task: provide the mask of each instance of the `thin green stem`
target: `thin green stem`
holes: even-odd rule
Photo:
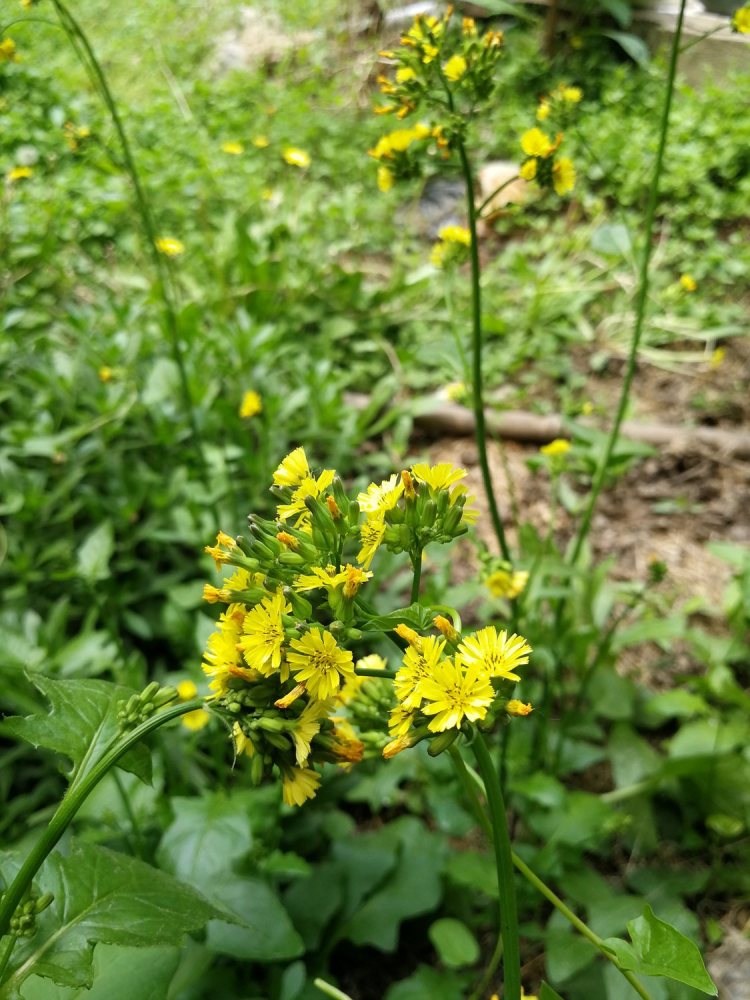
[[[708,38],[721,31],[725,30],[726,24],[722,23],[722,24],[701,34],[701,35],[687,43],[679,50],[680,56]]]
[[[320,978],[316,978],[313,982],[313,985],[324,994],[336,1000],[353,1000],[350,996]]]
[[[106,774],[128,750],[153,731],[179,716],[202,707],[203,699],[197,698],[190,701],[169,707],[151,717],[130,732],[115,739],[104,752],[88,773],[69,787],[49,823],[23,863],[15,878],[0,899],[0,938],[7,933],[12,916],[31,884],[39,869],[62,836],[86,798]]]
[[[490,987],[495,974],[503,956],[503,945],[502,936],[498,935],[492,955],[483,975],[477,986],[471,995],[469,1000],[482,1000],[485,996]]]
[[[16,935],[9,935],[6,943],[0,956],[0,985],[3,981],[5,972],[15,947],[17,939]]]
[[[144,843],[139,824],[131,803],[130,799],[121,777],[117,771],[112,771],[113,779],[131,827],[133,838],[134,853],[137,857],[142,859],[144,856]]]
[[[491,203],[493,199],[507,187],[520,179],[520,175],[515,175],[501,184],[486,197],[480,204],[477,209],[477,216],[481,217],[483,210]]]
[[[576,566],[590,530],[594,510],[604,483],[611,458],[618,439],[627,408],[636,369],[638,351],[644,327],[647,301],[650,285],[649,267],[653,250],[653,240],[660,184],[664,161],[686,2],[681,0],[670,56],[666,95],[660,123],[659,144],[650,187],[644,232],[644,244],[640,269],[635,322],[625,375],[615,418],[601,459],[596,470],[588,503],[579,528],[571,557],[571,564]]]
[[[493,843],[498,880],[498,889],[500,905],[500,929],[503,945],[503,966],[504,1000],[521,1000],[520,950],[511,843],[502,791],[487,745],[482,734],[476,730],[472,746],[484,783],[493,831]]]
[[[481,268],[479,256],[477,229],[477,214],[474,199],[474,183],[471,165],[463,141],[458,142],[458,151],[466,192],[467,213],[471,242],[470,250],[472,306],[472,395],[475,424],[475,435],[484,487],[493,526],[503,558],[512,561],[502,521],[494,492],[488,458],[483,393],[482,355],[483,351],[483,338],[481,308]]]
[[[413,570],[413,574],[411,590],[411,603],[416,603],[419,599],[419,595],[421,579],[422,565],[422,553],[420,549],[419,551],[411,555],[411,561]]]
[[[202,472],[208,481],[208,466],[198,425],[183,351],[180,343],[179,326],[169,266],[157,247],[157,233],[149,204],[122,120],[102,67],[83,29],[61,0],[52,0],[61,25],[84,65],[110,115],[121,146],[126,168],[133,185],[136,204],[146,236],[157,279],[157,288],[162,301],[165,325],[172,355],[178,371],[184,406],[189,423],[196,453]]]

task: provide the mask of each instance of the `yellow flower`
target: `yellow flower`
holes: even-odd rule
[[[540,453],[548,457],[559,457],[568,453],[572,448],[570,441],[558,438],[545,445],[540,448]]]
[[[240,142],[234,141],[227,141],[222,144],[221,148],[224,153],[231,155],[241,155],[244,151],[244,147]]]
[[[300,806],[307,800],[315,797],[320,781],[320,775],[314,770],[310,768],[303,768],[291,767],[284,770],[282,788],[283,802],[289,806]]]
[[[416,79],[416,71],[412,68],[407,66],[403,66],[398,68],[395,75],[396,83],[402,84],[410,81]]]
[[[460,635],[450,620],[441,615],[438,615],[433,617],[433,623],[438,630],[444,635],[447,640],[456,643],[460,637]]]
[[[270,676],[282,667],[282,650],[285,638],[282,615],[291,612],[292,606],[286,600],[280,587],[272,596],[265,598],[245,615],[242,627],[243,633],[237,644],[249,666],[265,676]],[[284,670],[282,674],[282,680],[286,679],[283,675],[288,672]]]
[[[686,273],[680,276],[679,283],[683,290],[689,293],[696,291],[697,287],[697,283],[693,277],[690,274]]]
[[[394,173],[386,166],[382,165],[378,167],[377,174],[377,184],[378,188],[381,192],[386,193],[394,187],[395,178]]]
[[[203,659],[202,668],[204,672],[211,680],[209,686],[216,696],[221,696],[227,691],[230,678],[235,677],[251,680],[258,676],[255,672],[241,665],[241,655],[238,645],[246,612],[245,605],[238,603],[229,605],[225,613],[220,616],[217,629],[209,637]]]
[[[418,123],[413,128],[405,129],[398,129],[380,138],[373,149],[367,152],[376,159],[394,159],[393,153],[403,153],[411,146],[413,142],[427,138],[432,134],[429,127],[422,123]]]
[[[734,12],[732,20],[732,27],[734,31],[745,34],[750,34],[750,6],[747,5]]]
[[[244,419],[249,419],[261,412],[263,408],[260,394],[254,390],[247,390],[243,395],[240,406],[239,413],[240,417]]]
[[[571,160],[566,157],[561,157],[555,161],[552,172],[553,176],[553,185],[556,193],[561,196],[573,190],[575,186],[576,175],[575,168]]]
[[[524,152],[528,156],[546,157],[557,148],[555,143],[552,142],[545,133],[538,128],[532,128],[524,133],[521,139],[521,146]]]
[[[19,59],[16,45],[13,39],[7,36],[0,44],[0,61],[18,61]]]
[[[334,704],[329,701],[310,701],[305,707],[290,731],[295,747],[296,762],[300,767],[304,765],[311,751],[311,741],[319,733],[321,720],[330,714]]]
[[[471,246],[471,235],[469,230],[463,226],[455,225],[450,225],[441,228],[438,234],[439,238],[445,242],[459,244],[467,246]]]
[[[394,632],[411,646],[419,651],[422,649],[422,637],[413,629],[404,623],[400,623],[394,628]]]
[[[410,645],[405,652],[402,666],[394,677],[394,692],[404,710],[413,711],[421,705],[423,699],[421,683],[435,671],[447,642],[432,635],[420,640],[419,646]]]
[[[273,484],[279,486],[294,487],[299,485],[305,478],[310,476],[310,470],[304,447],[298,447],[284,458],[273,475]]]
[[[533,710],[533,706],[529,703],[524,703],[519,700],[512,699],[507,702],[506,711],[508,715],[516,717],[527,717]]]
[[[530,158],[523,163],[519,169],[519,176],[528,182],[532,181],[536,178],[537,172],[537,158]]]
[[[477,27],[474,18],[470,17],[462,17],[462,34],[467,37],[473,37],[477,35]]]
[[[450,252],[449,244],[442,242],[438,242],[433,245],[430,255],[430,263],[435,267],[442,268]]]
[[[383,539],[385,531],[385,523],[383,519],[378,517],[372,517],[365,520],[359,528],[361,547],[357,555],[357,559],[365,569],[369,569],[372,560]]]
[[[191,731],[199,731],[207,725],[210,719],[209,713],[202,709],[197,710],[187,713],[181,717],[181,724]],[[188,701],[196,697],[198,693],[197,685],[191,680],[186,680],[181,682],[177,686],[177,692],[181,701]]]
[[[101,382],[106,383],[110,382],[114,378],[114,373],[112,368],[108,366],[101,366],[98,372],[98,376]]]
[[[594,406],[592,402],[587,400],[588,401],[584,401],[581,407],[581,414],[585,416],[590,416],[594,410]]]
[[[560,90],[560,95],[565,102],[574,104],[581,102],[583,95],[582,91],[579,87],[573,86],[562,86],[558,89]]]
[[[310,165],[311,159],[309,154],[304,150],[294,147],[288,147],[283,150],[282,157],[287,164],[295,166],[302,169],[306,169]]]
[[[355,597],[361,584],[372,578],[373,574],[357,567],[347,564],[342,573],[345,577],[343,589],[343,596],[350,600]]]
[[[156,247],[159,252],[169,257],[175,257],[184,253],[185,249],[185,245],[178,239],[171,237],[163,237],[156,240]]]
[[[217,534],[216,546],[204,546],[204,552],[208,554],[214,559],[217,570],[218,570],[231,559],[234,551],[237,547],[235,539],[220,530]]]
[[[411,471],[417,479],[436,491],[447,489],[452,485],[467,476],[466,470],[453,466],[449,463],[440,463],[431,467],[424,462],[413,466]]]
[[[389,720],[389,731],[392,737],[404,737],[408,732],[413,722],[415,713],[407,710],[400,704],[391,709]]]
[[[296,681],[304,684],[311,697],[320,700],[324,700],[335,695],[342,683],[354,675],[352,651],[341,649],[337,644],[333,635],[326,630],[315,627],[299,639],[292,639],[291,646],[293,651],[288,653],[287,657]]]
[[[460,402],[467,396],[467,387],[465,383],[461,381],[455,381],[447,384],[444,388],[445,395],[451,402]]]
[[[368,486],[367,491],[358,493],[357,501],[362,512],[369,516],[383,516],[386,511],[394,508],[403,492],[404,485],[399,476],[394,473],[388,480],[382,481],[379,485],[372,483]]]
[[[723,347],[716,347],[712,353],[710,359],[710,365],[711,369],[716,369],[722,365],[726,355],[726,349]]]
[[[456,82],[464,76],[467,70],[467,61],[461,54],[454,54],[443,67],[443,72],[446,78],[452,82]]]
[[[188,701],[196,697],[198,693],[197,685],[191,680],[184,680],[177,684],[176,690],[181,701]]]
[[[422,681],[420,691],[426,702],[421,709],[424,714],[435,716],[429,724],[430,732],[441,732],[453,728],[459,728],[465,718],[469,721],[476,721],[484,718],[488,708],[494,698],[494,692],[489,675],[480,662],[474,662],[465,669],[459,656],[454,659],[446,659],[437,664],[431,675]]]
[[[255,752],[255,747],[251,740],[244,732],[238,722],[234,722],[232,729],[232,739],[236,756],[240,756],[244,754],[252,758]]]
[[[267,148],[270,144],[270,141],[267,136],[261,134],[256,136],[251,139],[253,146],[259,149]]]
[[[521,679],[514,671],[528,662],[531,648],[523,637],[513,634],[509,637],[505,629],[498,632],[494,626],[487,626],[465,639],[459,646],[459,651],[466,665],[479,665],[489,676],[517,681]]]
[[[32,177],[33,173],[33,169],[29,166],[17,166],[10,169],[6,175],[8,182],[13,183],[19,180],[28,179]]]
[[[278,517],[282,520],[288,520],[296,515],[298,520],[294,523],[298,528],[309,521],[310,513],[305,502],[307,497],[318,498],[330,486],[333,481],[335,474],[335,470],[323,470],[317,479],[309,475],[304,478],[292,493],[290,502],[278,505],[277,510]]]
[[[400,753],[412,746],[412,739],[407,735],[403,735],[392,740],[383,748],[382,753],[383,758],[387,760],[391,759]]]
[[[493,597],[499,598],[514,599],[522,593],[528,581],[529,573],[525,571],[516,571],[512,572],[500,569],[489,575],[484,581],[485,585]]]
[[[551,111],[549,99],[543,98],[540,102],[536,114],[537,121],[543,121],[548,118]]]

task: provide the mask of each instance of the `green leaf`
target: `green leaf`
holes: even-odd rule
[[[543,982],[540,989],[539,1000],[564,1000],[561,996],[545,982]]]
[[[105,520],[94,529],[86,538],[80,547],[77,554],[77,567],[78,575],[88,582],[93,583],[106,579],[110,576],[109,563],[114,550],[114,536],[111,521]]]
[[[642,39],[633,34],[614,30],[600,31],[602,36],[609,38],[616,42],[630,58],[639,65],[643,66],[647,65],[650,59],[650,55],[648,47]]]
[[[623,969],[645,975],[665,977],[692,987],[712,996],[716,996],[718,992],[705,967],[702,956],[696,945],[672,926],[656,917],[651,907],[647,905],[642,916],[627,923],[632,945],[618,938],[607,938],[604,943]]]
[[[474,935],[468,927],[461,921],[451,918],[443,918],[433,922],[428,931],[428,935],[442,963],[450,968],[456,969],[472,965],[477,961],[480,955],[480,948]]]
[[[596,958],[597,952],[593,945],[586,939],[576,935],[567,927],[550,925],[545,933],[546,955],[546,965],[549,976],[556,981],[564,982],[585,968]]]
[[[3,728],[38,748],[42,747],[64,755],[72,761],[74,774],[79,778],[89,772],[118,732],[116,715],[118,704],[136,692],[132,689],[101,680],[56,680],[35,674],[32,678],[34,684],[49,701],[51,706],[49,714],[24,717],[11,717],[3,722]],[[146,782],[151,781],[151,755],[145,744],[138,744],[120,759],[117,766],[131,772]]]
[[[338,865],[325,862],[314,867],[309,877],[300,879],[290,886],[284,895],[284,904],[295,926],[301,935],[308,950],[313,950],[319,947],[325,930],[331,920],[341,907],[344,895],[344,873]]]
[[[130,947],[151,947],[158,944],[177,945],[188,931],[200,929],[211,918],[224,915],[194,891],[163,872],[136,859],[82,841],[74,844],[66,857],[56,851],[49,857],[37,880],[41,890],[53,893],[55,902],[39,917],[39,932],[32,940],[20,940],[13,955],[14,973],[10,981],[14,990],[32,973],[52,979],[61,986],[90,986],[93,980],[92,961],[93,944],[97,942]]]
[[[386,615],[372,617],[359,627],[364,631],[378,631],[383,632],[392,631],[398,624],[405,624],[413,629],[423,631],[432,627],[434,612],[418,603],[414,603],[407,607],[395,610]]]
[[[140,1000],[166,1000],[171,982],[180,960],[180,951],[175,947],[128,948],[98,943],[94,950],[93,959],[93,984],[91,988],[63,990],[50,980],[34,975],[24,982],[21,991],[22,1000],[132,1000],[136,997]]]
[[[384,1000],[462,1000],[464,993],[460,980],[453,973],[445,973],[421,965],[412,976],[390,987],[385,996]]]
[[[622,28],[626,28],[630,25],[632,18],[632,12],[629,0],[599,0],[600,6],[616,20]]]
[[[222,878],[215,880],[212,893],[213,898],[220,901],[222,906],[238,919],[235,924],[220,920],[213,920],[208,924],[207,944],[215,952],[250,961],[281,961],[298,957],[306,950],[302,939],[295,929],[288,914],[273,889],[261,880],[239,877],[227,871]]]
[[[446,863],[444,870],[447,877],[456,884],[482,893],[491,898],[497,898],[498,894],[497,874],[495,864],[488,854],[483,854],[473,851],[460,851],[451,855]]]

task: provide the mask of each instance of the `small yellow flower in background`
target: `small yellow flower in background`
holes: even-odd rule
[[[208,713],[202,709],[197,710],[187,713],[181,717],[181,724],[186,728],[192,731],[198,731],[204,728],[208,724],[210,717]],[[177,686],[178,695],[181,701],[188,701],[194,698],[198,695],[198,689],[194,682],[190,680],[180,682]]]
[[[438,234],[440,239],[445,242],[458,244],[467,246],[471,246],[471,235],[469,230],[465,227],[457,225],[450,225],[441,228]]]
[[[412,68],[407,66],[403,66],[398,68],[395,75],[396,83],[402,84],[410,81],[416,78],[416,71]]]
[[[571,448],[571,443],[567,440],[558,438],[540,448],[540,453],[548,457],[558,457],[567,454]]]
[[[511,599],[518,597],[524,591],[530,574],[526,571],[509,571],[501,569],[489,575],[483,582],[493,597]]]
[[[578,87],[574,86],[560,86],[560,94],[563,100],[569,103],[578,103],[582,100],[583,94],[582,90]]]
[[[443,72],[446,78],[452,82],[456,82],[464,76],[467,70],[467,62],[465,58],[459,54],[454,54],[443,67]]]
[[[288,147],[283,150],[282,157],[287,164],[295,166],[301,169],[305,169],[310,165],[311,161],[310,155],[304,150],[294,147]]]
[[[464,718],[470,721],[482,720],[486,715],[487,709],[494,699],[494,692],[489,675],[479,663],[470,664],[465,670],[459,656],[454,659],[446,659],[437,664],[433,672],[421,682],[420,691],[426,702],[421,709],[424,714],[436,716],[427,727],[433,732],[442,732],[452,728],[459,728]]]
[[[732,29],[736,32],[746,34],[750,34],[750,6],[747,5],[734,12],[732,19]]]
[[[224,153],[231,155],[241,155],[244,151],[244,147],[239,141],[227,141],[222,144],[221,148]]]
[[[581,407],[581,414],[584,416],[589,416],[593,413],[594,407],[592,402],[587,400],[588,401],[584,401]]]
[[[462,17],[462,34],[466,37],[473,37],[477,35],[477,27],[474,18],[470,17]]]
[[[267,136],[261,134],[256,136],[251,140],[254,147],[261,149],[266,148],[270,145],[270,141]]]
[[[573,190],[575,186],[576,175],[574,166],[571,160],[566,157],[562,157],[553,164],[553,185],[556,193],[561,196]]]
[[[262,189],[261,196],[264,201],[272,201],[275,197],[275,192],[271,187],[267,187]]]
[[[239,410],[240,417],[244,419],[248,419],[253,417],[262,412],[263,408],[261,396],[256,390],[247,390],[243,395]]]
[[[378,167],[377,176],[377,185],[380,191],[384,193],[388,192],[394,186],[395,178],[393,172],[386,166],[382,165]]]
[[[467,387],[465,383],[461,381],[455,381],[447,384],[444,388],[445,395],[451,402],[461,402],[467,396]]]
[[[155,244],[158,251],[168,257],[175,257],[184,253],[185,249],[185,245],[178,239],[171,237],[163,237],[156,240]]]
[[[532,128],[524,133],[521,138],[521,145],[522,149],[527,156],[536,156],[545,158],[556,149],[559,144],[558,142],[553,143],[545,133],[540,128]]]
[[[98,372],[98,377],[102,383],[107,383],[111,381],[114,377],[114,372],[112,368],[108,366],[101,366]]]
[[[33,169],[29,166],[17,166],[8,171],[7,176],[8,182],[12,183],[31,178],[33,174]]]
[[[529,703],[524,703],[519,700],[511,699],[506,706],[506,711],[508,715],[518,717],[527,717],[533,710],[533,706]]]
[[[284,771],[282,787],[283,802],[289,806],[300,806],[307,800],[315,797],[320,781],[320,775],[311,768],[304,768],[292,767]]]
[[[535,180],[537,173],[537,162],[536,158],[532,158],[524,162],[519,169],[519,176],[524,180],[529,182]]]
[[[679,284],[683,290],[689,293],[696,291],[697,287],[697,283],[693,277],[687,273],[683,273],[679,279]]]
[[[711,369],[715,369],[719,368],[725,359],[726,355],[726,349],[723,347],[716,347],[712,353],[710,359],[710,365]]]
[[[6,37],[0,44],[0,61],[19,61],[16,44],[12,38]]]
[[[550,111],[550,103],[546,98],[541,100],[536,113],[536,117],[538,121],[544,121],[549,117]]]

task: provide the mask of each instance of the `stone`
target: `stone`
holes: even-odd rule
[[[507,185],[490,200],[483,212],[484,217],[495,215],[508,205],[525,203],[533,194],[532,186],[518,176],[519,164],[509,161],[490,161],[481,168],[478,173],[479,199],[479,205],[502,185]]]
[[[732,928],[728,932],[720,947],[709,957],[707,963],[708,969],[718,988],[720,1000],[750,1000],[750,938]]]
[[[239,70],[249,70],[276,64],[288,54],[310,44],[318,37],[316,32],[288,32],[277,14],[247,6],[239,7],[239,25],[219,36],[213,65],[217,72],[222,73]]]

